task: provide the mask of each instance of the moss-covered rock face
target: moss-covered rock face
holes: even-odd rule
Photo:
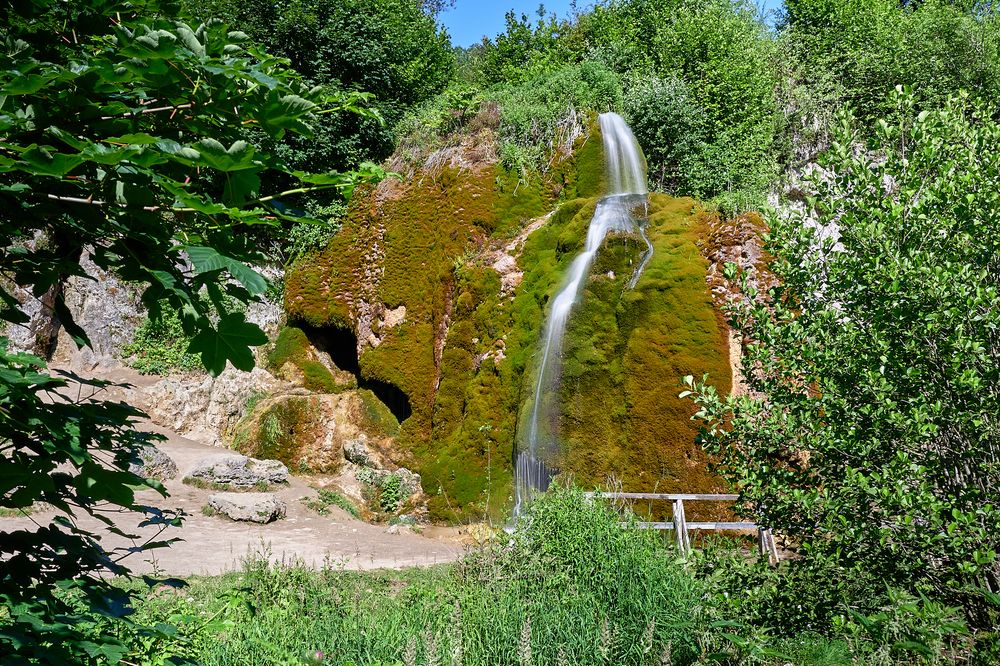
[[[432,517],[449,520],[505,515],[512,503],[512,462],[520,411],[529,402],[546,307],[584,241],[588,224],[605,183],[600,137],[596,132],[578,144],[572,158],[556,166],[543,183],[520,184],[491,163],[427,169],[404,183],[389,182],[356,199],[343,230],[323,252],[299,263],[286,278],[286,307],[290,319],[323,329],[346,329],[356,334],[358,367],[362,380],[377,380],[404,391],[412,411],[399,427],[393,462],[421,473]],[[676,399],[682,375],[706,373],[729,380],[725,338],[710,299],[705,279],[706,263],[698,252],[695,202],[652,197],[649,235],[657,250],[635,290],[624,287],[645,244],[626,236],[610,238],[599,256],[567,340],[560,427],[567,448],[559,466],[589,485],[615,475],[636,489],[708,490],[716,486],[695,446],[690,405]]]
[[[267,368],[274,374],[280,378],[300,384],[305,388],[318,393],[337,393],[357,387],[357,381],[353,375],[336,367],[329,358],[323,359],[300,328],[288,326],[281,330],[267,356]]]
[[[281,461],[294,473],[336,473],[344,463],[343,451],[345,442],[358,439],[362,434],[373,448],[380,450],[391,448],[391,437],[398,431],[399,425],[385,406],[366,390],[350,390],[338,394],[316,395],[285,394],[273,396],[260,402],[235,427],[232,439],[233,448],[244,454],[255,458]]]
[[[569,322],[563,365],[561,436],[565,448],[563,469],[573,472],[578,482],[590,486],[604,483],[613,477],[620,481],[627,491],[706,492],[720,490],[719,481],[707,471],[707,458],[696,445],[697,425],[689,419],[694,412],[693,403],[678,398],[682,376],[709,374],[717,385],[727,390],[731,377],[726,330],[721,326],[706,281],[707,263],[698,248],[700,225],[695,201],[651,195],[647,232],[655,252],[634,289],[625,288],[644,246],[631,238],[609,238],[586,286],[581,304]]]

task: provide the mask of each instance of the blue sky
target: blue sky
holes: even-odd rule
[[[448,29],[455,46],[468,46],[479,42],[483,35],[492,37],[502,31],[505,25],[504,16],[510,9],[533,16],[539,5],[539,0],[456,0],[455,7],[441,14],[440,20]],[[543,0],[548,13],[553,11],[562,16],[567,15],[572,0]],[[767,9],[780,7],[782,0],[755,0]],[[578,5],[582,8],[591,4],[591,0],[578,0]]]

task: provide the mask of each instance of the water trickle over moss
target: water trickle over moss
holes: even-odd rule
[[[490,165],[425,175],[357,197],[344,228],[324,251],[297,264],[286,279],[286,308],[292,321],[355,330],[361,337],[360,374],[401,388],[410,399],[413,414],[400,424],[396,443],[406,465],[421,473],[433,518],[459,520],[504,515],[511,505],[513,456],[520,412],[529,401],[548,301],[562,284],[567,267],[582,247],[588,225],[605,184],[601,137],[596,131],[579,143],[572,159],[557,165],[546,180],[526,184]],[[696,249],[695,202],[653,196],[649,235],[657,251],[634,291],[623,287],[644,245],[634,237],[620,236],[609,239],[599,256],[567,338],[562,427],[568,447],[560,466],[588,485],[615,474],[636,489],[710,490],[718,487],[696,445],[690,405],[675,398],[682,375],[706,373],[728,382],[728,349],[705,283],[706,264]],[[492,267],[498,252],[532,220],[556,208],[548,221],[525,239],[517,262],[524,278],[511,295],[502,291],[500,274]],[[405,306],[405,320],[383,325],[383,313]]]

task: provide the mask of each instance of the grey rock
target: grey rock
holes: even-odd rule
[[[254,396],[268,395],[279,391],[284,385],[259,366],[250,372],[244,372],[230,367],[217,377],[201,376],[188,377],[180,376],[166,377],[152,385],[139,388],[129,393],[129,402],[143,409],[154,423],[171,429],[180,434],[221,446],[223,437],[243,417],[248,399]]]
[[[196,480],[208,483],[241,488],[247,488],[262,484],[279,484],[287,482],[288,470],[282,462],[271,460],[258,460],[234,453],[221,453],[207,456],[199,461],[187,475],[185,481]]]
[[[209,497],[208,506],[215,511],[226,516],[235,521],[241,521],[265,524],[284,517],[286,513],[286,504],[271,493],[215,493]]]
[[[163,481],[174,478],[178,472],[178,467],[174,460],[157,447],[149,445],[143,448],[137,455],[137,459],[132,462],[129,467],[130,472],[139,476]]]
[[[421,477],[419,474],[405,468],[400,468],[393,473],[401,478],[401,486],[405,496],[409,497],[422,492]]]
[[[412,525],[408,524],[393,524],[385,531],[389,534],[395,535],[404,534],[414,534],[415,532]]]
[[[364,467],[375,467],[375,463],[370,450],[367,444],[367,436],[362,432],[357,438],[345,441],[343,448],[344,457],[348,461]]]

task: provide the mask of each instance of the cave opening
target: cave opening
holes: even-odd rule
[[[412,415],[412,409],[408,395],[400,388],[388,382],[362,377],[358,352],[358,340],[356,334],[351,330],[333,327],[318,327],[299,322],[297,325],[303,332],[316,349],[329,355],[334,364],[339,368],[354,375],[359,388],[370,390],[391,412],[400,424]]]

